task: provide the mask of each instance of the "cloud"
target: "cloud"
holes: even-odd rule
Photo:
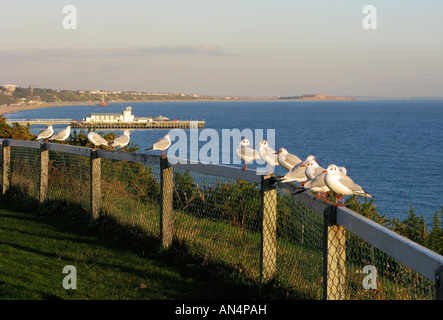
[[[173,46],[134,47],[112,48],[86,48],[73,46],[67,47],[39,48],[26,48],[0,51],[0,58],[9,58],[18,59],[49,60],[53,61],[58,59],[62,60],[69,59],[93,58],[120,57],[141,57],[154,54],[181,55],[202,55],[221,56],[232,55],[224,51],[221,47],[208,45],[177,45]]]

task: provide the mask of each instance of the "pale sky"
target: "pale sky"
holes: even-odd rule
[[[45,88],[83,90],[132,90],[154,92],[194,93],[212,95],[267,96],[284,96],[316,93],[332,95],[363,96],[443,96],[443,1],[439,0],[335,0],[300,1],[294,0],[145,0],[107,1],[65,0],[0,0],[0,84],[14,84],[25,87],[32,85]],[[364,30],[362,23],[365,15],[362,8],[372,4],[377,10],[377,30]],[[77,12],[77,30],[63,28],[64,5],[73,5]]]

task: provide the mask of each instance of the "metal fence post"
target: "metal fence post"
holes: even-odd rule
[[[173,233],[173,168],[169,166],[167,157],[161,157],[160,160],[161,199],[160,210],[160,231],[161,243],[162,249],[167,249],[172,245]]]
[[[10,184],[10,175],[9,177],[10,171],[10,148],[9,141],[7,140],[3,140],[2,143],[2,151],[3,155],[2,168],[2,195],[6,195],[5,194],[9,188]]]
[[[101,159],[98,157],[96,149],[95,152],[91,150],[90,157],[90,179],[91,189],[90,193],[91,203],[91,209],[90,224],[94,223],[100,216],[101,204]]]
[[[39,209],[41,209],[46,203],[48,199],[48,181],[49,159],[49,150],[46,149],[46,145],[47,144],[43,143],[40,146],[40,179],[39,202]]]
[[[443,300],[443,266],[442,264],[435,272],[435,300]]]
[[[266,284],[275,277],[276,270],[277,253],[276,234],[277,206],[277,188],[271,184],[270,176],[263,176],[261,183],[261,228],[262,232],[260,254],[260,293],[261,291],[262,285]]]
[[[337,206],[329,206],[324,211],[324,254],[323,261],[324,265],[323,270],[324,274],[323,285],[323,298],[326,300],[344,300],[346,297],[345,292],[346,266],[345,268],[346,256],[346,241],[345,228],[336,224],[337,210]]]

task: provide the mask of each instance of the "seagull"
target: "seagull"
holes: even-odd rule
[[[51,140],[57,140],[62,141],[62,144],[64,144],[64,140],[66,140],[69,136],[71,131],[71,127],[69,124],[65,129],[59,132],[54,134],[50,139]]]
[[[123,134],[118,137],[114,139],[113,143],[111,145],[114,149],[117,147],[119,147],[121,149],[128,145],[130,141],[130,137],[131,133],[129,130],[124,130]]]
[[[309,181],[302,187],[293,193],[294,194],[295,194],[312,191],[310,192],[316,192],[319,194],[314,198],[319,198],[325,194],[326,193],[330,191],[329,187],[326,184],[325,180],[325,176],[327,173],[325,170],[319,174]],[[341,172],[345,174],[347,172],[345,167],[338,167]]]
[[[282,183],[290,182],[297,181],[295,182],[300,182],[301,185],[303,185],[303,182],[307,180],[307,177],[305,173],[306,169],[305,165],[311,160],[315,160],[315,156],[311,155],[309,155],[305,160],[301,162],[293,168],[290,172],[286,173],[283,177],[277,177],[280,178]]]
[[[236,154],[238,158],[244,161],[245,161],[245,165],[243,168],[243,170],[247,169],[247,162],[251,162],[260,158],[259,152],[248,146],[251,145],[250,141],[247,139],[243,139],[236,150]]]
[[[87,134],[87,136],[88,140],[95,146],[93,150],[97,150],[97,146],[104,145],[109,147],[108,142],[102,137],[98,134],[92,131]]]
[[[329,189],[334,192],[338,195],[342,195],[342,206],[344,206],[344,195],[352,195],[350,194],[360,195],[368,197],[373,197],[372,195],[364,191],[361,186],[357,185],[353,180],[341,171],[335,164],[331,164],[324,172],[326,173],[325,178],[325,182]],[[335,205],[339,204],[338,203],[338,198],[336,195],[336,201]]]
[[[305,174],[307,178],[308,181],[312,180],[319,174],[321,173],[326,169],[320,166],[319,167],[317,160],[309,160],[308,162],[302,165],[301,166],[301,167],[305,167]]]
[[[165,150],[169,148],[171,144],[171,142],[169,134],[166,134],[165,136],[153,144],[150,148],[144,150],[159,150],[163,151],[161,153],[162,157],[165,157]]]
[[[274,167],[278,165],[279,165],[277,158],[276,152],[268,146],[268,142],[266,140],[262,140],[258,145],[260,146],[259,150],[259,154],[262,159],[263,160],[270,165],[269,170],[271,173],[273,165]]]
[[[277,152],[278,156],[277,157],[278,162],[281,166],[290,171],[291,170],[298,164],[302,162],[302,160],[297,156],[290,153],[284,148],[280,148]]]
[[[51,125],[49,125],[44,131],[40,132],[36,139],[34,140],[46,139],[47,143],[48,141],[48,140],[54,133],[53,126]]]
[[[326,185],[325,181],[326,171],[325,173],[324,171],[319,174],[313,179],[309,181],[302,187],[292,194],[296,194],[310,191],[315,192],[319,193],[318,194],[315,198],[320,198],[322,194],[326,193],[330,191],[329,187]]]

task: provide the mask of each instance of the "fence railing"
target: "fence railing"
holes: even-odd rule
[[[274,296],[301,299],[442,299],[443,256],[407,239],[347,208],[333,206],[308,194],[292,195],[294,186],[290,183],[278,184],[271,176],[228,166],[187,162],[182,159],[146,154],[97,150],[60,144],[1,139],[2,195],[6,194],[12,188],[17,188],[24,194],[37,199],[41,208],[53,200],[73,202],[90,212],[90,223],[95,223],[103,214],[126,225],[135,226],[145,233],[158,239],[162,249],[167,249],[176,241],[185,242],[191,250],[206,260],[224,264],[234,268],[258,284],[261,292]],[[376,274],[365,271],[371,265]]]

